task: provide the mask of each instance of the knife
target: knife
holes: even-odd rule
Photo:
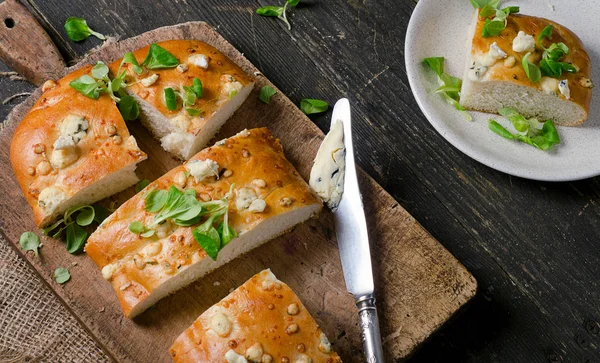
[[[333,212],[340,255],[347,290],[353,294],[358,310],[362,341],[367,363],[380,363],[384,362],[377,310],[375,305],[374,286],[367,227],[362,200],[357,178],[354,155],[351,126],[351,111],[349,101],[343,97],[336,104],[333,111],[331,126],[338,122],[343,122],[344,143],[346,151],[345,162],[344,190],[337,209]]]

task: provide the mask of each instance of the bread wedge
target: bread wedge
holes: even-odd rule
[[[587,119],[592,95],[592,88],[590,59],[582,43],[576,35],[568,29],[550,20],[518,14],[508,16],[506,28],[497,36],[483,38],[482,31],[486,19],[479,17],[476,9],[470,28],[467,56],[460,98],[460,104],[467,109],[495,113],[501,108],[506,107],[514,108],[521,114],[529,118],[533,117],[543,120],[553,119],[557,125],[574,126],[582,123]],[[532,52],[528,60],[539,66],[543,51],[542,45],[546,47],[559,42],[564,43],[570,50],[560,61],[572,64],[578,71],[574,73],[563,72],[559,78],[547,77],[543,76],[539,82],[532,82],[528,77],[522,65],[522,59],[527,53]],[[536,40],[544,28],[549,25],[553,25],[552,39],[543,39],[541,45]]]
[[[216,304],[207,310],[184,332],[176,340],[170,350],[171,356],[176,363],[211,362],[324,362],[330,363],[341,362],[340,358],[333,350],[329,341],[300,300],[288,285],[278,280],[268,268],[257,274]]]
[[[14,173],[33,212],[35,221],[41,227],[50,224],[69,207],[90,204],[130,187],[138,181],[135,171],[136,164],[146,158],[146,154],[139,149],[134,137],[130,135],[117,107],[107,94],[101,94],[98,100],[88,98],[69,86],[69,82],[91,71],[91,66],[86,66],[57,81],[48,81],[44,86],[44,92],[16,129],[11,145],[10,158]]]
[[[205,43],[194,40],[172,40],[155,43],[179,60],[179,66],[163,69],[144,69],[141,74],[134,73],[132,64],[127,64],[123,69],[128,70],[128,83],[136,83],[127,88],[127,92],[137,100],[141,109],[140,119],[146,128],[160,141],[163,148],[179,158],[187,160],[203,148],[245,100],[253,89],[254,80],[239,67],[215,48]],[[177,107],[174,111],[167,108],[164,93],[165,88],[171,88],[183,96],[183,86],[192,86],[194,78],[198,78],[203,86],[202,93],[193,106],[184,106],[181,97],[177,97]],[[141,65],[150,49],[150,45],[132,52]],[[111,72],[115,75],[121,63],[121,59],[110,64]],[[187,109],[193,109],[194,114],[190,114]]]
[[[244,131],[203,150],[186,163],[173,169],[126,202],[102,223],[88,240],[85,251],[102,270],[103,277],[111,282],[126,316],[131,318],[139,314],[162,298],[185,286],[231,260],[284,233],[297,224],[306,220],[321,210],[322,202],[285,158],[281,144],[265,127]],[[238,235],[219,251],[216,260],[212,259],[196,240],[192,231],[206,220],[207,216],[191,226],[186,227],[178,225],[171,219],[155,226],[157,213],[147,211],[146,197],[154,190],[168,190],[173,186],[183,191],[195,191],[197,199],[204,202],[222,200],[231,191],[231,196],[226,205],[228,209],[228,223]],[[131,222],[139,222],[156,232],[151,236],[146,238],[129,230]]]

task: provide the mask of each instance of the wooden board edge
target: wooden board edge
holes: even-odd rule
[[[193,39],[191,27],[199,31],[203,28],[215,29],[204,22],[190,22],[166,27],[158,28],[134,37],[104,45],[85,57],[77,64],[65,70],[65,74],[86,64],[93,63],[101,58],[107,61],[116,59],[120,57],[106,57],[107,53],[123,54],[127,51],[136,49],[140,46],[135,44],[139,39],[147,38],[146,43],[168,39],[161,38],[161,34],[168,29],[180,30],[183,38]],[[446,316],[440,316],[432,326],[429,333],[424,335],[420,341],[415,341],[416,345],[421,343],[437,330],[448,319],[452,316],[475,296],[477,289],[477,283],[475,279],[465,267],[440,244],[442,248],[454,264],[453,268],[466,277],[467,285],[463,286],[456,308],[452,311],[448,311]],[[2,131],[7,132],[13,131],[20,120],[25,115],[41,94],[39,87],[31,96],[22,103],[15,107],[8,117]],[[259,72],[256,68],[227,41],[218,34],[219,45],[226,44],[218,49],[228,56],[248,73]],[[360,169],[361,178],[367,177],[368,183],[382,190],[381,195],[389,205],[395,205],[392,209],[403,208],[369,176]],[[415,226],[411,228],[422,229],[434,243],[439,244],[418,222],[414,221]],[[314,123],[309,122],[311,130],[323,137],[322,133]],[[407,357],[412,351],[404,351],[401,357]],[[291,102],[286,96],[282,94],[287,102]],[[34,265],[38,271],[40,266]],[[32,263],[31,258],[26,256]]]

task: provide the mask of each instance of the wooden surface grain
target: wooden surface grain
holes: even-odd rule
[[[42,253],[44,261],[32,256],[27,257],[44,278],[48,278],[55,267],[78,263],[69,283],[56,290],[67,306],[116,360],[130,362],[169,361],[168,348],[179,334],[184,330],[207,308],[224,297],[229,288],[237,287],[253,274],[265,268],[271,268],[278,277],[292,286],[330,338],[336,349],[346,362],[362,361],[357,312],[351,296],[346,292],[330,213],[321,213],[318,219],[299,226],[291,232],[229,264],[158,304],[149,312],[132,321],[124,318],[110,285],[101,278],[99,269],[85,256],[72,257],[58,241],[46,238]],[[361,172],[359,177],[373,242],[374,270],[386,352],[390,361],[405,358],[475,294],[476,282],[466,269],[421,227],[417,222],[368,176]],[[269,106],[259,101],[258,90],[270,82],[260,74],[254,92],[217,135],[216,140],[231,136],[243,129],[266,126],[282,141],[286,155],[304,177],[308,177],[314,156],[324,134],[283,94],[274,95]],[[170,39],[195,39],[204,41],[216,47],[250,74],[256,74],[258,70],[206,23],[194,22],[159,29],[103,47],[86,58],[82,63],[93,63],[100,59],[110,63],[127,52],[154,42]],[[33,228],[31,216],[11,173],[1,173],[0,181],[8,190],[8,198],[0,200],[1,230],[16,245],[21,231]],[[150,155],[140,166],[138,176],[152,180],[179,164],[159,146],[138,123],[132,122],[130,126],[141,148]],[[15,127],[41,92],[38,88],[33,96],[9,114],[4,132],[0,136],[0,165],[8,169],[8,146]],[[116,197],[121,202],[132,195],[131,190]]]
[[[66,41],[62,26],[68,15],[84,16],[97,31],[127,37],[161,26],[191,20],[208,20],[297,104],[304,97],[324,98],[331,102],[346,95],[356,107],[355,130],[360,140],[356,144],[357,162],[405,208],[473,272],[479,283],[479,293],[468,309],[425,344],[411,361],[417,362],[600,362],[600,283],[600,251],[597,246],[600,235],[600,178],[568,183],[542,183],[508,176],[473,161],[448,144],[430,125],[419,110],[408,85],[403,57],[405,32],[416,0],[305,0],[291,15],[292,31],[288,32],[281,22],[252,14],[256,7],[279,2],[262,0],[159,0],[151,6],[144,0],[98,0],[92,6],[85,0],[27,0],[68,61],[74,59],[100,43],[95,38],[78,44]],[[25,83],[0,78],[2,98],[31,89]],[[330,113],[312,118],[321,129],[327,130]],[[0,106],[0,114],[7,115],[15,101]]]

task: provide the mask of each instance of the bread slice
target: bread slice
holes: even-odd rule
[[[245,100],[253,89],[254,80],[239,67],[215,48],[205,43],[194,40],[171,40],[156,43],[177,58],[180,63],[179,67],[164,69],[146,69],[139,75],[134,72],[130,64],[126,66],[129,83],[139,82],[126,89],[138,102],[141,108],[141,122],[161,143],[165,150],[182,159],[187,160],[203,148]],[[177,109],[172,111],[167,108],[164,97],[164,89],[169,87],[183,94],[183,86],[191,86],[194,78],[198,78],[203,86],[202,95],[193,106],[184,107],[180,98]],[[149,52],[150,45],[132,52],[140,64]],[[114,74],[118,71],[121,60],[111,63],[111,70]],[[185,108],[191,108],[203,111],[198,115],[190,115]]]
[[[550,20],[518,14],[508,16],[506,28],[498,36],[484,38],[481,33],[486,19],[478,17],[479,12],[476,10],[470,27],[467,57],[459,103],[466,109],[495,113],[501,108],[509,106],[528,118],[534,117],[543,120],[553,119],[558,125],[575,126],[587,120],[592,93],[590,58],[578,37],[568,29]],[[540,82],[531,82],[522,66],[522,60],[528,51],[532,51],[529,61],[538,65],[544,51],[536,41],[542,30],[549,25],[553,26],[552,40],[544,39],[543,44],[547,47],[552,43],[562,42],[568,46],[569,52],[561,61],[571,64],[578,70],[577,74],[564,72],[559,79],[543,77]],[[559,87],[559,81],[564,81],[563,86]]]
[[[288,285],[278,280],[268,268],[257,274],[233,292],[207,310],[184,332],[176,340],[170,350],[171,356],[176,363],[195,362],[325,362],[331,363],[342,361],[333,350],[329,341],[300,300]]]
[[[130,187],[138,181],[134,171],[138,162],[146,159],[146,154],[139,149],[135,139],[131,136],[115,104],[107,94],[102,94],[97,101],[87,97],[69,86],[69,82],[91,71],[91,65],[80,69],[55,82],[51,80],[45,84],[43,93],[16,129],[11,145],[10,156],[12,167],[25,196],[33,211],[35,221],[41,228],[51,223],[69,207],[90,204]]]
[[[203,150],[186,163],[173,169],[126,202],[101,224],[88,240],[85,251],[102,270],[103,277],[110,281],[119,299],[125,316],[132,318],[142,312],[162,298],[185,286],[231,260],[278,236],[317,213],[322,207],[322,202],[285,158],[281,144],[265,127],[243,132]],[[153,189],[168,190],[172,185],[182,190],[194,189],[198,198],[203,201],[222,199],[234,185],[229,205],[229,224],[238,235],[219,251],[216,261],[210,258],[193,237],[192,230],[198,226],[182,227],[168,221],[155,227],[156,233],[147,239],[133,233],[128,228],[131,222],[139,221],[148,226],[152,223],[155,214],[145,211],[145,197]]]

